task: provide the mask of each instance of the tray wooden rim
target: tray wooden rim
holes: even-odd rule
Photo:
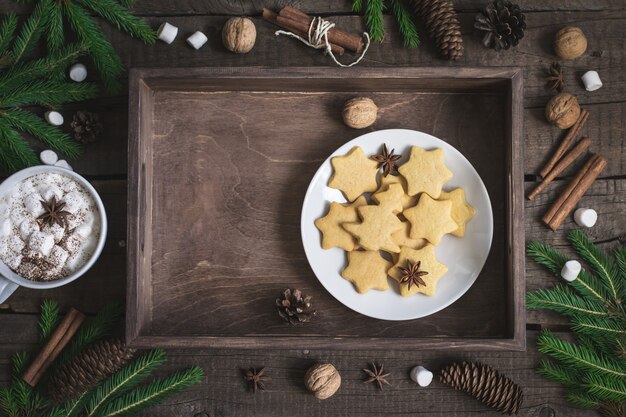
[[[338,68],[310,67],[269,68],[265,67],[203,67],[199,68],[132,68],[129,76],[128,201],[127,258],[127,293],[126,342],[133,347],[202,348],[216,348],[361,349],[366,345],[368,350],[387,349],[495,350],[525,350],[526,344],[524,191],[523,180],[523,70],[519,68],[460,68],[448,67],[400,68],[353,68],[348,71]],[[512,334],[507,338],[386,338],[312,336],[308,337],[266,336],[234,337],[209,336],[183,337],[153,335],[143,330],[142,324],[149,323],[146,310],[140,297],[149,288],[141,279],[141,254],[150,243],[140,240],[142,227],[146,226],[142,221],[148,211],[143,197],[148,190],[141,177],[146,165],[140,159],[141,132],[149,121],[142,119],[142,98],[149,97],[151,89],[149,84],[159,80],[180,81],[187,79],[246,78],[334,79],[348,77],[353,79],[381,78],[450,80],[461,81],[467,79],[501,80],[508,82],[507,103],[507,171],[507,240],[509,257],[507,278],[511,288],[507,295],[511,306],[507,317]]]

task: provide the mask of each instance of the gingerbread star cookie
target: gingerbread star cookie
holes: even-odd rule
[[[381,206],[385,206],[393,212],[397,214],[403,210],[402,198],[405,194],[404,190],[401,184],[397,183],[395,184],[390,184],[386,190],[382,192],[378,192],[372,195],[372,199],[376,202]]]
[[[328,184],[329,187],[341,190],[346,198],[351,202],[355,200],[362,194],[366,192],[374,192],[377,188],[377,162],[367,157],[361,148],[357,146],[351,149],[346,155],[342,156],[332,157],[331,162],[334,172]]]
[[[432,199],[428,194],[424,193],[420,197],[418,204],[414,207],[406,210],[402,213],[411,224],[410,237],[414,239],[422,238],[427,240],[434,245],[438,245],[441,239],[445,234],[450,233],[458,229],[457,223],[451,217],[452,202],[449,200],[440,201]]]
[[[461,188],[457,188],[449,192],[443,191],[440,195],[439,200],[449,200],[452,202],[451,215],[452,219],[457,223],[458,227],[452,234],[458,237],[463,237],[465,233],[465,227],[467,222],[473,218],[476,213],[476,210],[466,202],[464,190]]]
[[[388,285],[387,272],[392,264],[381,257],[378,251],[354,251],[348,253],[348,265],[341,273],[342,277],[353,283],[357,291],[362,294],[372,289],[384,291],[388,289]]]
[[[401,184],[404,192],[404,195],[401,196],[402,209],[406,209],[415,205],[417,198],[410,196],[406,193],[407,187],[406,181],[403,176],[397,175],[389,175],[385,177],[381,177],[381,184],[377,191],[372,194],[372,199],[378,203],[377,196],[381,193],[387,191],[392,184]]]
[[[404,246],[413,249],[420,249],[424,247],[429,242],[426,240],[421,238],[413,239],[410,236],[410,228],[411,226],[409,222],[402,222],[403,228],[393,233],[392,234],[392,238],[397,245],[402,248]]]
[[[399,246],[395,243],[391,237],[392,233],[402,228],[402,223],[399,219],[388,206],[363,206],[356,208],[362,220],[361,223],[347,223],[343,224],[344,229],[351,233],[358,241],[360,246],[367,250],[373,251],[382,250],[398,253],[400,250]]]
[[[402,296],[408,296],[420,293],[431,296],[435,293],[437,281],[449,270],[446,266],[437,260],[433,244],[427,244],[424,248],[417,250],[411,249],[407,247],[403,247],[401,251],[397,262],[388,272],[391,277],[398,281],[400,292]]]
[[[344,223],[358,222],[359,218],[357,211],[357,207],[368,205],[365,196],[361,196],[352,203],[344,203],[332,202],[326,215],[316,220],[315,224],[322,234],[322,249],[329,249],[333,247],[338,247],[346,251],[351,251],[357,248],[358,244],[355,238],[341,226]]]
[[[417,146],[412,146],[409,160],[399,168],[399,173],[407,180],[407,191],[409,195],[414,196],[423,192],[427,193],[434,198],[438,198],[441,192],[443,185],[452,178],[453,174],[445,165],[443,149],[439,148],[429,151]]]

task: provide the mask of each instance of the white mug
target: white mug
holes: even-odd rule
[[[6,301],[11,294],[20,286],[37,289],[48,289],[63,286],[77,279],[90,269],[99,257],[103,249],[105,243],[107,232],[107,220],[104,206],[98,194],[91,184],[81,176],[72,171],[63,168],[51,166],[36,166],[21,170],[8,178],[0,184],[0,198],[12,190],[15,185],[28,178],[34,175],[46,173],[55,173],[66,176],[71,178],[81,185],[89,192],[95,203],[99,213],[101,226],[100,227],[100,235],[95,249],[89,260],[78,270],[72,274],[64,278],[43,282],[30,280],[18,275],[0,260],[0,303]]]

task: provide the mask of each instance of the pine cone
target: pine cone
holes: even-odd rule
[[[296,289],[285,289],[279,298],[276,299],[276,304],[278,313],[284,320],[293,325],[303,324],[304,322],[308,322],[312,317],[316,315],[316,311],[312,309],[311,296],[303,296],[300,290]]]
[[[489,48],[493,48],[497,51],[504,49],[508,49],[512,46],[517,46],[519,42],[524,36],[524,31],[527,27],[525,20],[525,16],[521,11],[519,6],[511,3],[510,1],[498,0],[487,5],[483,12],[477,15],[474,27],[481,32],[485,32],[482,42],[485,47]]]
[[[455,389],[466,392],[485,404],[499,411],[510,415],[518,413],[523,400],[523,393],[520,387],[511,380],[498,372],[489,366],[477,362],[473,363],[462,362],[462,364],[454,363],[441,370],[440,375],[440,381],[445,384],[450,386]]]
[[[71,124],[74,134],[74,138],[78,141],[84,143],[91,143],[95,141],[97,137],[103,132],[103,125],[99,120],[99,116],[95,113],[87,111],[77,111],[74,115]]]
[[[463,43],[459,22],[451,0],[410,0],[410,4],[415,13],[422,19],[429,35],[435,42],[439,50],[447,59],[456,61],[463,56]]]
[[[78,396],[121,368],[133,358],[136,349],[127,348],[120,339],[111,339],[98,342],[90,346],[85,350],[61,365],[51,377],[49,381],[48,390],[51,397],[57,404],[63,403]]]

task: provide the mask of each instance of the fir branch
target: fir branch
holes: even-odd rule
[[[592,409],[597,409],[600,405],[600,403],[595,397],[591,396],[580,390],[572,390],[567,392],[566,393],[566,400],[570,403],[577,407],[581,408]]]
[[[13,355],[11,359],[12,365],[12,377],[14,381],[20,379],[21,375],[25,372],[28,361],[28,355],[24,352],[18,352]]]
[[[549,331],[544,331],[540,336],[538,340],[538,349],[543,353],[549,354],[565,364],[583,369],[590,373],[604,373],[616,376],[620,378],[626,377],[626,369],[614,360],[592,350],[578,346],[560,339],[551,334]]]
[[[132,36],[141,40],[147,44],[153,44],[157,38],[155,31],[143,20],[131,14],[128,10],[115,0],[78,0],[84,7],[91,10],[119,29],[124,31]]]
[[[362,2],[364,0],[353,0],[352,7],[352,11],[356,13],[360,13],[362,11],[363,7]]]
[[[551,361],[542,360],[537,369],[538,373],[548,379],[569,387],[576,387],[580,382],[579,375],[570,368],[562,366]]]
[[[42,1],[36,5],[34,10],[32,13],[22,26],[22,29],[15,40],[12,53],[13,57],[12,61],[14,64],[19,62],[24,57],[29,54],[41,36],[42,32],[42,26],[46,23],[47,14],[50,12],[47,8],[47,3]]]
[[[34,151],[28,146],[18,132],[16,132],[2,117],[3,115],[0,111],[0,157],[6,167],[10,169],[15,170],[38,164],[39,162],[38,158]]]
[[[619,248],[614,249],[614,255],[616,259],[616,262],[619,273],[620,274],[618,279],[622,282],[620,286],[621,290],[620,299],[622,300],[626,299],[626,246]]]
[[[0,24],[0,55],[4,56],[8,51],[14,36],[17,27],[18,19],[14,12],[5,16]]]
[[[590,395],[591,395],[605,401],[624,402],[626,401],[626,378],[618,379],[612,378],[608,378],[592,374],[587,377],[584,385],[587,389]]]
[[[617,271],[615,266],[608,256],[595,246],[581,230],[574,230],[569,234],[568,239],[574,248],[591,266],[596,272],[601,279],[602,284],[605,285],[611,297],[619,302],[620,282],[613,277],[617,277]]]
[[[578,317],[572,320],[572,329],[577,332],[591,336],[594,336],[599,338],[606,337],[619,337],[626,336],[626,324],[622,321],[611,318],[597,317]]]
[[[203,374],[202,370],[198,367],[193,367],[187,370],[176,372],[168,377],[163,379],[157,379],[146,385],[136,389],[109,403],[97,417],[119,417],[131,415],[147,407],[158,403],[165,398],[201,381]]]
[[[64,24],[62,10],[61,6],[57,3],[52,5],[49,8],[48,20],[46,28],[46,39],[48,50],[51,52],[57,52],[62,49],[64,42]],[[42,1],[51,1],[49,0],[39,0]]]
[[[109,401],[127,391],[135,386],[165,361],[165,351],[158,349],[151,351],[139,358],[135,360],[129,365],[116,373],[97,387],[86,408],[86,417],[92,417],[98,414],[101,408],[105,406]]]
[[[89,397],[93,393],[94,389],[84,391],[78,398],[72,399],[65,403],[62,409],[64,413],[64,417],[78,417],[78,413],[84,412],[85,405]]]
[[[37,80],[24,85],[20,88],[7,93],[3,98],[3,104],[8,107],[17,107],[34,104],[49,107],[54,107],[66,103],[82,101],[95,97],[97,93],[97,89],[95,85],[88,83],[77,83],[61,82],[45,80]]]
[[[391,0],[391,10],[395,17],[397,22],[399,31],[403,38],[404,47],[415,48],[420,45],[420,39],[415,24],[412,19],[410,11],[407,8],[403,0]]]
[[[52,333],[56,327],[59,321],[59,306],[57,302],[50,300],[44,300],[42,304],[39,322],[40,336],[40,342],[43,343],[47,340]]]
[[[608,314],[604,309],[604,305],[593,300],[580,297],[567,286],[563,284],[558,284],[554,287],[549,289],[542,289],[528,292],[526,298],[528,308],[538,309],[543,308],[558,312],[571,317],[575,317],[581,315],[604,316],[608,316]]]
[[[365,20],[367,25],[369,29],[370,38],[374,41],[382,41],[384,38],[384,27],[383,18],[384,4],[384,0],[367,0],[365,11]]]

